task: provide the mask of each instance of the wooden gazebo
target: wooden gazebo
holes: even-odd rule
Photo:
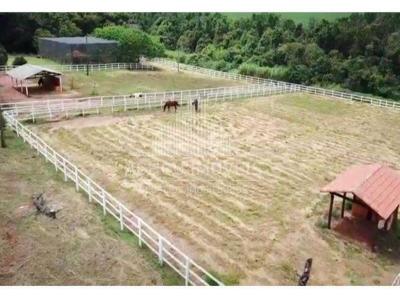
[[[25,89],[25,95],[29,96],[29,87],[35,87],[39,86],[38,79],[49,79],[53,81],[56,80],[57,84],[60,88],[60,92],[62,92],[62,73],[51,69],[35,65],[29,64],[25,64],[12,69],[6,73],[10,77],[12,82],[12,86],[17,89],[20,89],[23,94]]]
[[[400,173],[390,167],[379,164],[372,164],[368,165],[359,165],[353,166],[339,175],[330,183],[321,189],[321,192],[325,192],[330,193],[330,202],[328,218],[328,228],[331,228],[332,212],[335,196],[342,202],[341,209],[341,217],[344,218],[345,205],[345,201],[352,202],[352,216],[369,220],[377,223],[379,229],[384,229],[388,230],[394,225],[396,225],[400,202]]]

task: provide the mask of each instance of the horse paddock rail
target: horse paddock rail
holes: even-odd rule
[[[94,202],[102,207],[104,215],[108,214],[114,217],[119,222],[121,230],[128,230],[136,236],[140,246],[146,245],[158,258],[160,264],[166,263],[184,279],[186,285],[207,285],[211,284],[222,285],[224,284],[207,271],[163,236],[104,189],[64,156],[59,153],[21,122],[29,120],[34,122],[38,119],[53,119],[95,113],[99,114],[101,110],[107,109],[113,111],[125,111],[135,109],[148,109],[160,107],[166,99],[171,98],[179,100],[182,105],[190,105],[193,98],[199,98],[201,102],[232,101],[239,98],[262,96],[292,92],[289,87],[278,87],[274,85],[265,85],[257,84],[253,85],[192,90],[145,93],[140,97],[132,95],[96,97],[77,99],[54,100],[23,102],[2,104],[5,119],[13,131],[48,161],[54,165],[55,169],[63,174],[65,182],[69,180],[75,184],[76,190],[85,192],[90,202]]]
[[[296,92],[293,87],[279,87],[272,85],[252,84],[254,85],[202,89],[194,90],[171,91],[148,93],[144,93],[139,97],[132,95],[106,96],[74,99],[69,99],[22,102],[0,104],[0,107],[7,111],[11,110],[16,117],[22,121],[30,120],[34,122],[39,119],[52,119],[67,118],[78,115],[99,114],[101,110],[107,109],[112,112],[156,108],[161,108],[163,103],[168,99],[175,99],[182,105],[190,105],[192,100],[197,98],[202,102],[214,102],[232,100],[248,97],[266,96],[269,95]]]
[[[254,83],[268,85],[274,85],[277,87],[285,87],[285,89],[323,96],[328,96],[352,102],[359,102],[368,104],[372,106],[389,108],[397,110],[400,110],[400,102],[372,97],[362,95],[355,93],[350,93],[316,87],[297,84],[281,81],[272,80],[270,79],[244,75],[236,73],[219,71],[181,63],[171,60],[163,58],[152,58],[149,62],[166,66],[172,68],[177,68],[189,71],[207,75],[211,77],[242,81],[249,83]]]
[[[91,72],[96,71],[102,71],[125,70],[155,70],[154,66],[149,64],[137,63],[107,63],[105,64],[50,64],[52,65],[44,64],[40,64],[40,66],[62,72],[83,72],[87,70]],[[18,66],[8,65],[0,65],[0,73],[4,73]]]
[[[94,202],[102,207],[104,216],[108,214],[114,217],[119,222],[121,230],[127,230],[134,234],[138,239],[138,243],[141,248],[144,245],[157,255],[160,265],[166,263],[184,279],[186,285],[210,285],[210,283],[221,286],[224,284],[208,272],[143,220],[83,172],[78,167],[65,157],[59,153],[45,142],[36,134],[29,129],[18,120],[12,111],[5,111],[4,116],[8,124],[15,133],[20,137],[34,149],[45,158],[46,162],[50,162],[55,168],[55,170],[62,173],[66,182],[69,180],[74,183],[77,191],[81,190],[86,193],[89,202]]]

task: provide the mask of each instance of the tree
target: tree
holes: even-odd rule
[[[38,42],[39,38],[46,37],[54,37],[54,36],[49,30],[41,28],[39,28],[35,31],[33,39],[33,45],[37,51],[39,49],[38,46]]]
[[[143,55],[151,57],[158,56],[162,56],[165,50],[161,43],[160,43],[154,38],[152,38],[147,34],[142,31],[135,28],[128,27],[122,26],[109,26],[102,28],[96,28],[94,32],[95,36],[106,39],[115,40],[119,42],[118,49],[118,60],[125,62],[137,62],[142,54]]]
[[[61,24],[59,31],[59,36],[64,36],[68,37],[73,36],[78,36],[82,35],[82,32],[80,28],[78,28],[76,24],[70,21],[68,21]]]
[[[12,65],[17,66],[23,65],[27,63],[27,60],[22,56],[16,56],[13,61],[12,64]]]
[[[0,65],[6,65],[8,60],[8,57],[7,52],[4,47],[0,44]]]

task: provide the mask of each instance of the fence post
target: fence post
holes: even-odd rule
[[[79,191],[79,184],[78,169],[76,165],[75,168],[75,172],[74,170],[75,175],[76,191]]]
[[[102,198],[103,212],[104,217],[106,214],[106,207],[105,192],[103,188],[102,191]]]
[[[57,172],[58,171],[57,162],[57,156],[55,150],[53,150],[54,163],[55,167],[55,171]]]
[[[32,105],[30,106],[32,106],[31,110],[32,118],[32,123],[36,122],[35,121],[34,106],[32,101]]]
[[[163,240],[160,234],[158,237],[158,246],[159,250],[158,252],[159,260],[159,264],[162,265],[163,265]]]
[[[189,285],[190,269],[190,261],[188,256],[186,256],[185,267],[185,286],[188,286]]]
[[[47,163],[48,159],[48,152],[46,144],[44,147],[44,154],[45,160]]]
[[[65,183],[67,180],[67,176],[66,165],[66,161],[64,157],[63,158],[63,164],[64,178]]]
[[[87,177],[87,181],[88,197],[90,203],[92,200],[92,190],[91,186],[90,179],[91,178]]]
[[[139,247],[142,247],[142,222],[140,218],[138,220],[138,241]]]
[[[120,226],[120,230],[123,231],[124,227],[123,222],[123,213],[121,203],[118,203],[119,209]]]

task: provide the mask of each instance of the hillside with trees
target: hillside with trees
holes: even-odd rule
[[[155,42],[152,47],[143,47],[150,55],[158,55],[163,51],[158,39],[169,51],[169,55],[182,62],[227,71],[236,71],[241,73],[312,85],[345,89],[400,100],[400,14],[392,13],[374,13],[356,14],[330,21],[311,19],[308,25],[284,18],[276,14],[254,14],[246,18],[233,19],[218,13],[50,13],[4,14],[0,15],[0,22],[3,26],[0,42],[9,52],[36,52],[38,36],[69,36],[91,34],[111,39],[111,29],[97,29],[110,25],[123,25],[131,29],[131,34],[125,34],[124,45],[135,47],[133,42],[127,42],[128,35]],[[128,60],[137,58],[137,53],[123,57]],[[149,36],[145,39],[141,31],[146,32]]]

